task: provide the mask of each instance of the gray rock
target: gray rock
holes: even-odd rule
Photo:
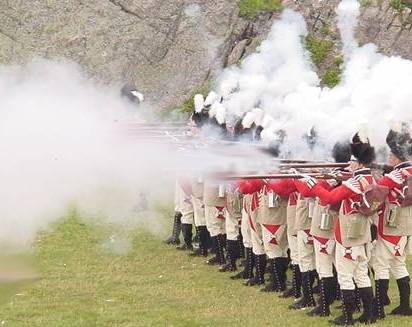
[[[234,65],[238,63],[240,61],[244,54],[247,46],[250,41],[249,39],[243,39],[235,45],[229,56],[227,61],[227,65]]]
[[[234,42],[242,32],[247,23],[238,17],[238,8],[236,2],[231,0],[176,0],[172,1],[154,0],[33,0],[29,1],[11,0],[2,0],[0,4],[0,63],[24,63],[35,57],[58,58],[67,58],[78,63],[92,76],[100,80],[121,85],[128,81],[134,82],[156,107],[167,108],[181,103],[197,88],[220,71]]]
[[[400,10],[396,10],[390,6],[390,1],[386,0],[382,1],[374,0],[364,7],[361,16],[358,37],[362,43],[367,43],[372,42],[376,44],[381,52],[390,55],[399,55],[405,58],[412,59],[412,9],[407,7]]]
[[[253,51],[266,36],[277,14],[261,14],[253,22],[239,17],[237,2],[231,0],[31,0],[1,0],[0,5],[0,63],[24,63],[35,57],[64,58],[77,62],[94,78],[121,86],[125,82],[134,82],[145,95],[147,100],[160,109],[169,108],[180,104],[202,86],[213,79],[225,65],[234,63]],[[363,8],[358,34],[362,43],[374,41],[383,52],[412,58],[412,22],[410,8],[396,13],[389,5],[389,0],[372,0]],[[328,26],[331,32],[330,36],[335,42],[335,53],[339,51],[339,35],[337,31],[335,9],[340,0],[284,0],[284,5],[299,10],[307,20],[309,30],[317,35],[322,32],[322,26]]]

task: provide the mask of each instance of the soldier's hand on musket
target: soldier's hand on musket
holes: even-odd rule
[[[308,175],[302,174],[303,179],[302,177],[300,180],[306,184],[309,189],[312,189],[317,183],[317,182],[316,178],[313,177]]]
[[[288,172],[291,174],[301,175],[300,174],[300,173],[297,169],[293,168],[290,168]]]

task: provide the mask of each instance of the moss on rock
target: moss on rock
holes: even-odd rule
[[[240,16],[246,17],[251,19],[256,17],[262,12],[276,12],[282,10],[282,4],[281,0],[239,0],[239,10]]]

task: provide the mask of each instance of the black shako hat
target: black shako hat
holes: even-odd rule
[[[401,161],[407,161],[411,159],[412,155],[412,141],[410,133],[408,124],[402,123],[399,129],[392,128],[389,132],[386,138],[386,142],[389,147],[391,152]]]
[[[351,147],[349,142],[337,142],[334,146],[332,150],[332,156],[336,162],[341,163],[349,162],[352,154]]]
[[[356,159],[359,163],[361,163],[365,165],[369,165],[375,160],[376,156],[375,149],[371,146],[368,137],[364,140],[360,137],[359,133],[360,132],[356,133],[352,139],[352,143],[350,145],[352,154]]]

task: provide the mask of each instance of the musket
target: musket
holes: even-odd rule
[[[293,168],[297,169],[304,168],[345,168],[349,166],[349,163],[326,163],[314,162],[312,163],[290,163],[280,164],[278,167],[282,169],[286,169]]]
[[[228,180],[251,179],[297,179],[304,178],[308,176],[315,178],[322,179],[328,179],[343,180],[349,177],[341,176],[337,176],[333,174],[311,173],[306,174],[253,174],[249,175],[245,174],[233,175],[215,175],[215,177],[219,177],[221,179]]]
[[[176,127],[183,126],[188,126],[188,124],[184,122],[146,122],[132,121],[128,120],[126,121],[120,121],[125,125],[130,125],[144,127],[149,127],[168,126],[178,126]]]

